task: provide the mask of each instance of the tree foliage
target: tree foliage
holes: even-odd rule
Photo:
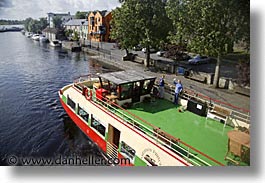
[[[20,25],[24,24],[24,20],[10,20],[0,19],[0,25]]]
[[[235,42],[243,40],[249,43],[249,20],[250,12],[249,10],[250,6],[249,1],[239,0],[198,0],[194,1],[186,0],[168,0],[166,9],[169,16],[172,19],[175,32],[171,32],[171,40],[175,42],[180,42],[184,41],[188,44],[188,48],[192,51],[201,54],[205,54],[218,57],[215,71],[214,86],[218,85],[221,57],[229,52],[228,46]]]
[[[171,27],[171,20],[167,16],[165,9],[165,2],[161,0],[122,0],[122,6],[113,11],[113,16],[111,37],[119,42],[121,48],[127,49],[140,44],[146,48],[146,66],[149,66],[150,52],[150,47],[158,47],[161,41],[165,40]]]
[[[47,26],[48,25],[47,20],[46,18],[41,18],[38,20],[33,19],[31,18],[27,18],[24,22],[24,26],[27,31],[37,33],[41,33],[43,29],[45,29]]]
[[[62,17],[60,16],[57,16],[53,17],[53,21],[52,19],[55,28],[61,29],[62,27],[62,22],[63,24]]]
[[[86,19],[87,17],[87,13],[89,12],[83,12],[77,11],[75,15],[75,18],[78,19]]]

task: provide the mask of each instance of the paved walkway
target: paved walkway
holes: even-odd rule
[[[225,89],[217,89],[212,87],[212,86],[205,84],[189,79],[186,78],[182,76],[177,76],[174,74],[170,74],[158,72],[153,72],[148,69],[144,67],[144,65],[128,61],[122,61],[122,56],[124,56],[126,52],[113,47],[113,43],[105,43],[102,47],[107,50],[111,50],[112,59],[108,58],[110,57],[106,57],[100,56],[99,58],[95,57],[97,59],[108,64],[110,64],[114,65],[119,68],[126,70],[126,69],[130,69],[136,70],[141,72],[145,72],[150,75],[154,75],[158,77],[159,78],[163,74],[165,74],[165,82],[169,84],[173,84],[173,80],[174,78],[179,79],[181,80],[184,87],[184,88],[196,91],[197,92],[209,97],[222,103],[225,103],[230,104],[236,108],[234,108],[235,110],[242,109],[246,112],[250,110],[250,97],[245,96],[241,95],[229,90]]]

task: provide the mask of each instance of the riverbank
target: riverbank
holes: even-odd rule
[[[228,90],[224,89],[218,89],[214,88],[210,85],[192,80],[180,75],[171,74],[146,68],[144,65],[135,62],[127,61],[122,61],[122,56],[123,54],[121,50],[116,50],[113,48],[109,47],[111,52],[111,54],[108,54],[86,47],[82,49],[83,51],[94,55],[93,58],[99,62],[110,65],[113,65],[118,68],[124,70],[135,70],[146,73],[150,75],[154,75],[159,79],[163,73],[164,74],[166,83],[173,84],[173,79],[175,78],[181,80],[185,89],[193,91],[199,94],[209,98],[209,100],[215,101],[226,107],[232,108],[234,110],[245,113],[249,113],[250,107],[250,97],[238,94],[233,91]]]

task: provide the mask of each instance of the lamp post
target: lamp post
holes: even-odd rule
[[[92,49],[92,36],[93,34],[91,30],[90,35],[90,49]]]

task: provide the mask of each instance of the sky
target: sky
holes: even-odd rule
[[[75,14],[77,10],[78,11],[102,10],[111,10],[120,5],[119,0],[0,0],[0,19],[4,19],[21,20],[31,17],[35,19],[42,17],[46,17],[48,12],[59,13],[66,13],[71,12],[71,14]]]

